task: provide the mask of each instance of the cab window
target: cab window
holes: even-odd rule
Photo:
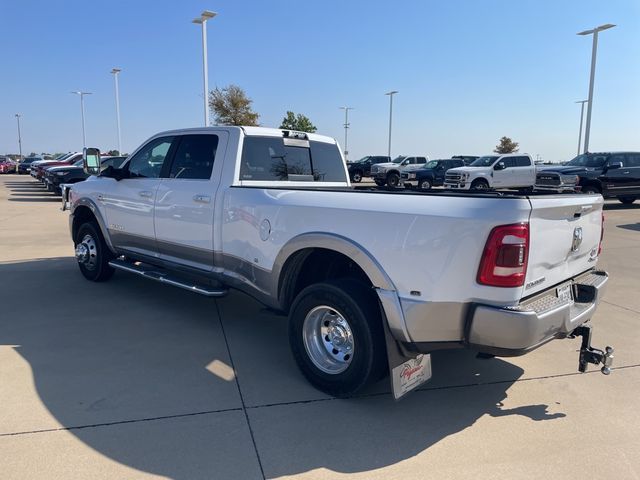
[[[172,144],[174,137],[161,137],[151,141],[146,145],[132,157],[126,168],[130,174],[130,178],[159,178],[165,160]]]

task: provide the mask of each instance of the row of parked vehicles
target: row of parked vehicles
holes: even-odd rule
[[[26,168],[28,173],[35,179],[40,181],[46,186],[48,190],[57,194],[62,194],[62,185],[67,185],[76,183],[87,179],[89,175],[83,169],[83,152],[71,152],[52,160],[39,160],[30,162]],[[110,166],[119,167],[127,157],[121,156],[104,156],[100,159],[103,169]]]
[[[640,195],[640,152],[605,152],[583,154],[561,165],[536,166],[530,155],[517,153],[488,155],[480,157],[458,155],[448,159],[429,160],[428,156],[400,156],[393,160],[383,156],[369,156],[347,165],[352,182],[358,183],[365,177],[371,177],[378,186],[415,188],[421,190],[428,190],[438,185],[450,190],[471,190],[478,191],[498,189],[518,189],[526,192],[534,190],[560,193],[582,191],[586,193],[599,193],[606,197],[616,197],[624,204],[632,204]]]

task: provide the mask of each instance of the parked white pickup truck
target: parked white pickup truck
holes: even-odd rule
[[[89,281],[105,281],[118,269],[212,297],[223,296],[229,287],[245,291],[267,306],[289,316],[291,350],[303,374],[316,388],[335,396],[348,396],[391,371],[396,399],[431,376],[430,351],[446,348],[470,348],[489,355],[511,356],[523,354],[557,337],[584,336],[579,365],[582,372],[588,363],[603,363],[607,373],[613,355],[590,347],[590,321],[607,283],[607,273],[595,269],[603,236],[602,197],[598,195],[553,196],[362,191],[351,189],[346,166],[335,140],[320,135],[255,127],[214,127],[160,132],[140,146],[118,170],[110,167],[100,173],[96,149],[85,150],[85,169],[96,175],[67,189],[71,233],[80,270]]]
[[[466,166],[448,170],[445,176],[444,188],[448,189],[471,190],[507,189],[511,188],[532,189],[536,182],[536,169],[532,158],[527,154],[504,154],[483,156]]]

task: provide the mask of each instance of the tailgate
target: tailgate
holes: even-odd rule
[[[598,195],[558,195],[552,196],[528,197],[532,207],[530,219],[530,246],[527,273],[523,293],[525,297],[558,284],[595,266],[601,234],[603,198]]]

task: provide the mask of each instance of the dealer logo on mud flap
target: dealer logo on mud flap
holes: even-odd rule
[[[398,366],[393,369],[393,383],[394,397],[398,399],[432,377],[430,355],[425,354],[419,355],[415,358],[409,360]]]
[[[571,252],[575,252],[578,251],[583,239],[583,234],[582,227],[576,227],[574,230],[573,234],[573,238],[571,246]]]

